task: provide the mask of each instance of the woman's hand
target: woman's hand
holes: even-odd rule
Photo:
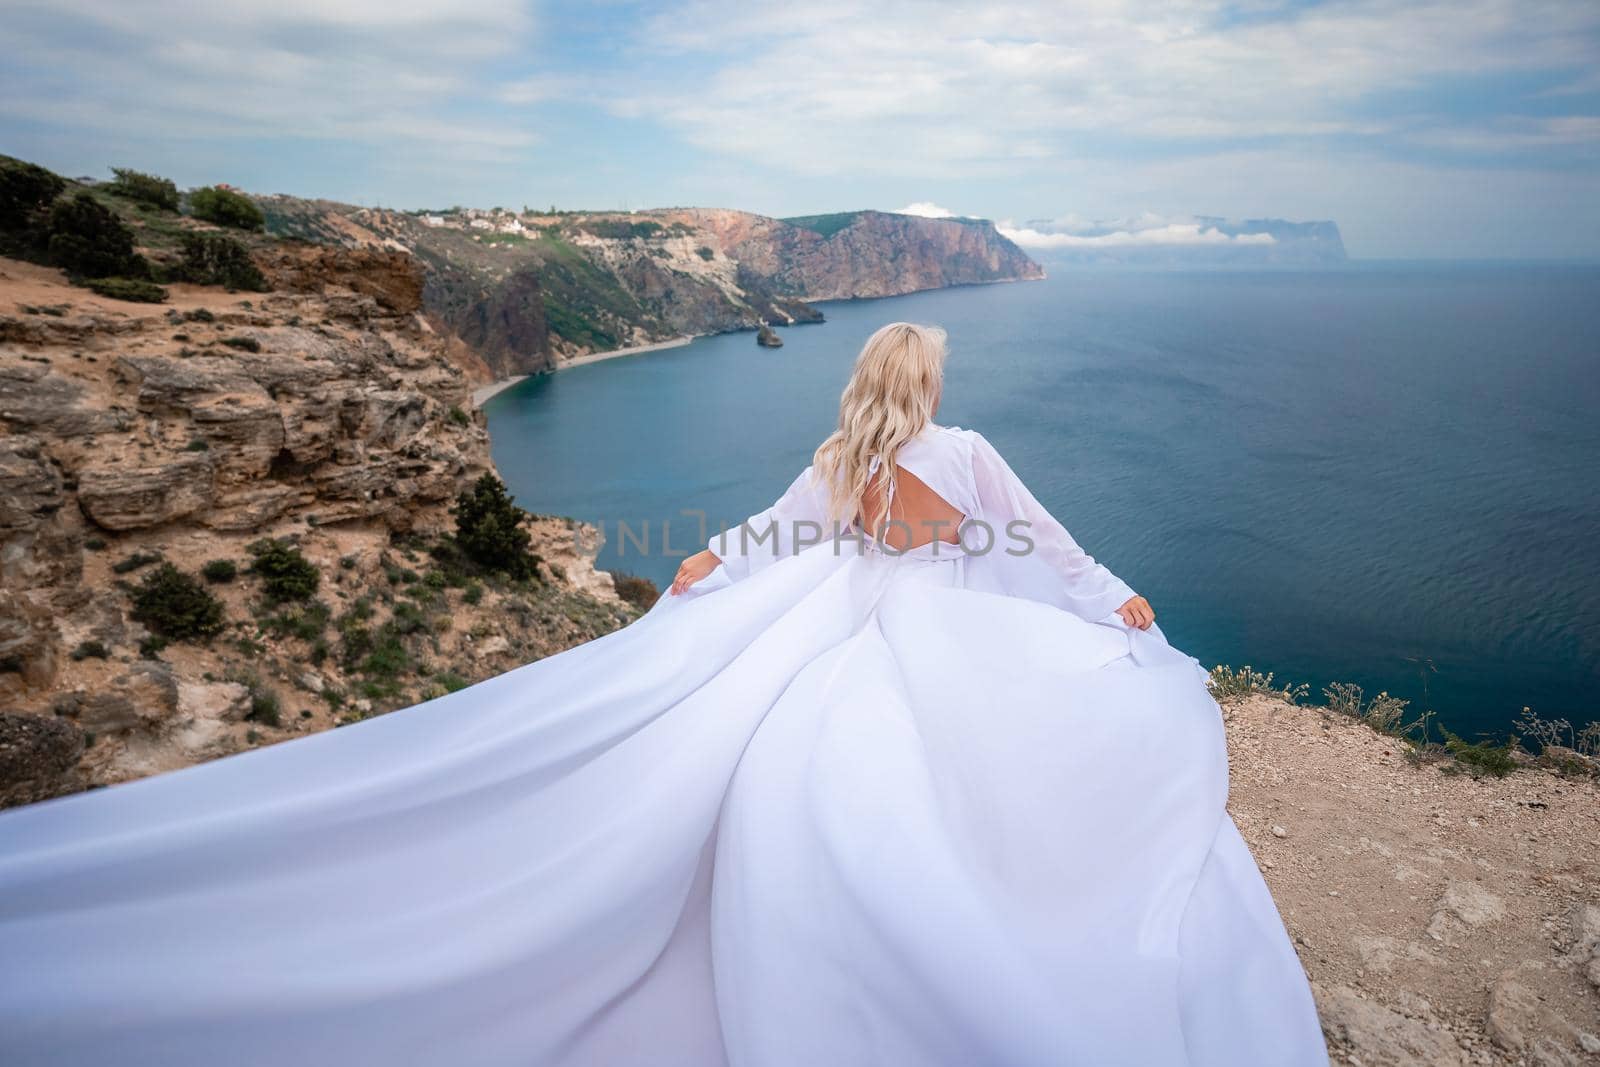
[[[681,565],[669,590],[671,595],[679,595],[691,586],[713,572],[721,563],[720,559],[708,549],[686,558]]]
[[[1142,596],[1135,595],[1116,610],[1127,626],[1147,630],[1154,621],[1155,614],[1149,602]]]

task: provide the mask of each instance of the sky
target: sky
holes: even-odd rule
[[[627,208],[716,205],[780,216],[869,208],[991,217],[1035,241],[1087,233],[1120,241],[1196,240],[1195,216],[1337,221],[1353,258],[1600,258],[1600,0],[1288,0],[949,4],[690,2],[546,4],[509,0],[1,0],[0,149],[72,176],[107,176],[112,165],[160,173],[188,186],[224,181],[249,189],[396,207]]]

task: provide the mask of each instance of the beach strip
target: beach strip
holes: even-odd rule
[[[693,339],[689,335],[665,341],[588,354],[557,362],[553,369],[560,370],[596,362],[663,349],[678,347],[688,344]],[[525,380],[529,375],[518,375],[495,381],[475,389],[471,395],[474,407],[480,407],[497,394]]]

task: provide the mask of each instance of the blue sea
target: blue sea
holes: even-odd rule
[[[783,330],[784,348],[762,350],[746,332],[531,379],[488,402],[495,460],[522,507],[599,522],[610,538],[599,565],[643,574],[665,586],[679,560],[662,552],[699,547],[697,511],[731,525],[772,502],[834,425],[838,395],[862,341],[883,322],[905,320],[944,325],[951,343],[941,423],[980,429],[1084,547],[1151,600],[1170,640],[1208,664],[1248,665],[1313,687],[1344,680],[1405,697],[1463,736],[1503,733],[1523,706],[1579,724],[1600,716],[1600,267],[1394,264],[1333,270],[1250,272],[1060,271],[1046,281],[948,289],[882,300],[823,303],[828,322]],[[649,555],[618,535],[619,522],[647,538]]]

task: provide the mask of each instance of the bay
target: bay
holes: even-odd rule
[[[1523,706],[1579,724],[1600,716],[1600,334],[1600,268],[1581,266],[1389,264],[1307,272],[1058,270],[1046,281],[940,290],[881,300],[822,303],[828,322],[783,330],[783,349],[758,349],[751,334],[731,334],[527,380],[487,404],[495,461],[522,507],[598,522],[609,538],[599,564],[668,582],[682,554],[702,544],[701,522],[735,524],[781,494],[835,422],[838,395],[861,344],[875,327],[896,319],[943,325],[951,335],[942,423],[980,429],[1086,549],[1153,601],[1169,639],[1207,663],[1247,664],[1313,687],[1344,680],[1411,699],[1463,736],[1503,732]]]

